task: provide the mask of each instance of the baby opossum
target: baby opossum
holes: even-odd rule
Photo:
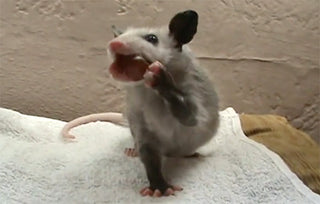
[[[193,155],[197,149],[213,137],[219,124],[218,103],[218,98],[212,84],[193,56],[190,50],[185,44],[191,41],[197,31],[198,15],[195,11],[188,10],[177,14],[171,19],[168,28],[130,28],[121,34],[116,32],[117,36],[107,44],[109,52],[114,60],[109,69],[114,79],[124,83],[127,94],[127,117],[129,125],[135,144],[135,148],[126,150],[127,155],[132,156],[138,155],[144,164],[150,185],[140,191],[141,195],[149,195],[153,196],[172,195],[176,191],[183,190],[178,186],[173,186],[166,181],[162,173],[162,157],[181,157]],[[99,115],[95,114],[77,119],[67,124],[62,133],[64,137],[74,137],[67,133],[71,128],[84,123],[100,120],[122,123],[121,114],[109,113],[103,113]]]

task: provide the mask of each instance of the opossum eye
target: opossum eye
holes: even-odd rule
[[[148,34],[142,37],[144,38],[144,39],[149,42],[153,44],[153,45],[157,45],[158,43],[158,39],[156,35],[152,34]]]

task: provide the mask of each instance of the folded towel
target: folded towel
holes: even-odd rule
[[[132,147],[133,143],[128,128],[117,126],[111,123],[103,122],[90,123],[73,129],[71,133],[77,136],[76,142],[67,142],[62,140],[60,132],[65,122],[46,118],[24,115],[11,110],[0,108],[0,203],[154,203],[288,203],[320,203],[320,197],[307,188],[289,169],[278,155],[270,151],[262,145],[248,139],[242,132],[238,115],[231,107],[221,112],[221,122],[217,135],[207,144],[199,149],[200,153],[206,156],[198,158],[167,158],[163,169],[165,176],[171,183],[181,185],[185,190],[176,193],[176,196],[157,198],[141,197],[138,190],[148,185],[148,183],[142,163],[136,158],[129,158],[123,153],[124,147]]]

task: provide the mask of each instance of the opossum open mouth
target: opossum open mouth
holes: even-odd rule
[[[143,76],[148,68],[149,64],[145,59],[140,56],[136,54],[127,55],[119,54],[115,54],[115,58],[113,63],[110,66],[109,70],[112,75],[114,79],[127,82],[130,81],[139,81],[143,79]]]

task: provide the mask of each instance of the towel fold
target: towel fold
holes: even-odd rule
[[[199,149],[200,153],[206,156],[198,158],[174,158],[166,159],[163,169],[165,177],[173,184],[181,185],[185,190],[176,193],[176,196],[158,198],[140,197],[139,190],[148,185],[148,183],[142,163],[136,158],[129,158],[123,153],[124,147],[132,147],[133,143],[128,128],[117,126],[111,123],[103,122],[91,123],[74,128],[71,133],[77,136],[76,142],[66,142],[61,139],[60,132],[65,122],[46,118],[24,115],[8,109],[0,108],[0,203],[7,203],[154,203],[288,203],[320,203],[320,197],[307,188],[289,169],[279,156],[269,150],[262,145],[248,139],[242,132],[238,115],[231,107],[221,112],[221,119],[220,126],[216,135],[209,143]]]

